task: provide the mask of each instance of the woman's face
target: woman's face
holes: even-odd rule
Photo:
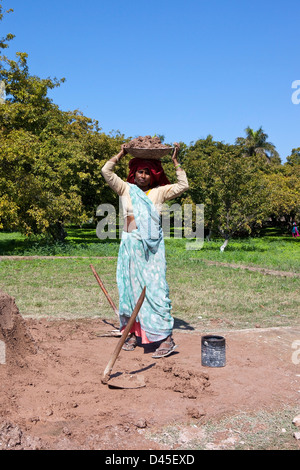
[[[150,170],[147,168],[143,169],[141,169],[136,171],[134,180],[136,185],[142,189],[146,189],[150,186],[151,180]]]

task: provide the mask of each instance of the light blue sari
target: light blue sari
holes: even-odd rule
[[[166,278],[166,269],[165,248],[159,213],[152,202],[138,186],[130,183],[130,195],[132,203],[134,216],[137,228],[129,233],[123,232],[119,251],[117,267],[117,281],[119,293],[119,302],[120,324],[121,329],[126,325],[144,286],[146,286],[146,296],[137,318],[139,323],[147,338],[151,342],[161,341],[172,333],[174,320],[170,313],[172,308],[169,296],[169,288]]]

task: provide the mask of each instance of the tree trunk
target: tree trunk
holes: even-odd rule
[[[49,231],[49,232],[54,240],[63,242],[65,239],[67,235],[67,233],[65,230],[64,225],[62,222],[58,221],[56,223],[51,225]]]
[[[229,241],[229,238],[226,238],[223,244],[220,248],[220,250],[222,253],[225,249]]]
[[[210,242],[211,240],[212,234],[213,232],[211,228],[210,227],[209,232],[206,237],[207,242]]]

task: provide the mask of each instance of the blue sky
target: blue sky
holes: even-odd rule
[[[28,52],[30,72],[42,78],[51,77],[66,78],[66,82],[51,92],[51,98],[63,110],[79,109],[87,116],[97,120],[105,133],[118,130],[127,137],[141,135],[165,134],[166,142],[182,141],[188,144],[211,133],[216,140],[234,143],[237,136],[244,136],[244,129],[249,126],[256,130],[262,126],[284,161],[293,148],[300,147],[300,104],[292,103],[292,83],[300,78],[299,45],[300,0],[283,1],[279,0],[197,0],[130,0],[126,1],[116,0],[54,0],[47,2],[35,0],[1,0],[4,9],[13,8],[15,13],[7,15],[2,22],[0,36],[10,32],[16,35],[7,53],[12,58],[16,51]]]

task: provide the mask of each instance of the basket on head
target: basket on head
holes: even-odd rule
[[[133,155],[131,156],[135,158],[150,159],[160,159],[164,156],[169,154],[173,149],[173,147],[150,148],[139,148],[135,147],[129,148],[131,147],[125,148],[128,154]]]

